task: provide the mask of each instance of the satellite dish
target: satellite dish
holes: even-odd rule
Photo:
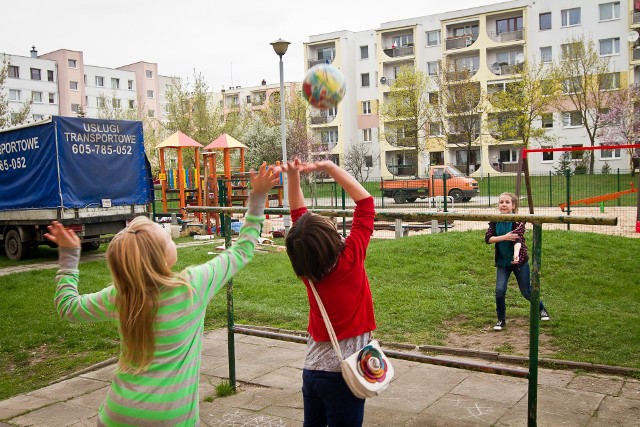
[[[494,62],[492,65],[492,68],[497,70],[498,68],[499,70],[500,64],[498,62]]]
[[[630,31],[627,35],[627,40],[632,43],[636,42],[640,37],[640,36],[637,31]]]
[[[385,78],[384,76],[380,78],[380,82],[381,84],[386,85],[387,83],[387,81],[386,76]]]
[[[517,64],[520,64],[524,62],[524,57],[523,53],[518,53],[515,58]]]

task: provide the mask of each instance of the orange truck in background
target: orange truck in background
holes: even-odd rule
[[[473,197],[479,195],[479,186],[476,180],[465,175],[460,171],[454,167],[449,165],[430,166],[429,174],[428,178],[396,179],[381,179],[381,190],[383,197],[388,197],[393,198],[396,203],[401,204],[407,202],[414,202],[419,198],[435,197],[444,195],[443,188],[443,177],[446,173],[446,189],[447,195],[452,197],[455,203],[468,201]]]

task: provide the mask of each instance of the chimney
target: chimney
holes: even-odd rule
[[[266,86],[267,83],[265,79],[263,79],[261,83],[263,85],[261,86]]]
[[[30,52],[32,58],[36,58],[38,57],[38,53],[35,47],[36,46],[32,46],[32,48]]]

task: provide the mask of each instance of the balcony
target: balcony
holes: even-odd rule
[[[326,114],[322,115],[312,115],[310,118],[311,124],[313,125],[326,124],[331,122],[335,119],[336,115],[329,115]]]
[[[410,56],[414,54],[414,48],[413,44],[410,45],[397,47],[387,48],[383,49],[383,51],[387,56],[392,58]]]
[[[447,141],[448,144],[467,144],[471,141],[468,141],[467,135],[462,133],[453,133],[448,136]],[[479,135],[479,131],[476,135],[472,135],[472,140],[471,142],[476,140]]]
[[[336,142],[324,142],[322,143],[318,143],[312,144],[311,149],[312,153],[325,153],[330,151],[336,146]]]
[[[508,64],[499,64],[497,67],[491,66],[490,69],[493,74],[501,76],[506,75],[518,74],[522,72],[522,64],[516,64],[512,65]]]
[[[316,65],[320,64],[329,63],[329,64],[333,62],[334,58],[330,58],[328,59],[324,59],[308,60],[308,68],[310,68]]]
[[[489,37],[494,41],[503,43],[524,40],[524,28],[519,30],[497,33],[493,31],[489,32]]]
[[[470,79],[477,73],[478,69],[474,68],[466,69],[459,69],[461,70],[451,71],[447,72],[447,79],[449,82],[466,80]]]
[[[407,164],[409,165],[403,165],[387,164],[386,166],[389,171],[395,176],[417,176],[417,165]]]
[[[468,47],[472,45],[477,39],[477,35],[473,35],[469,34],[470,35],[466,35],[457,37],[450,37],[446,38],[445,42],[445,46],[446,50],[459,49]]]
[[[640,24],[640,11],[636,11],[632,12],[631,20],[631,24],[634,26],[638,24]]]

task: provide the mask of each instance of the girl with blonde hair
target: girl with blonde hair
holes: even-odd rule
[[[57,288],[54,301],[60,318],[76,322],[117,321],[121,343],[120,357],[111,387],[98,415],[98,426],[193,426],[199,424],[199,404],[198,393],[204,320],[207,305],[220,288],[251,260],[264,218],[263,213],[268,192],[278,181],[278,175],[272,174],[263,162],[257,173],[251,171],[251,192],[246,216],[236,244],[204,264],[186,268],[180,275],[171,271],[177,260],[176,246],[163,228],[145,217],[137,217],[110,242],[107,252],[107,262],[113,278],[113,284],[96,293],[82,294],[78,293],[80,242],[76,234],[58,222],[52,223],[46,237],[59,247],[59,270],[56,277]]]

